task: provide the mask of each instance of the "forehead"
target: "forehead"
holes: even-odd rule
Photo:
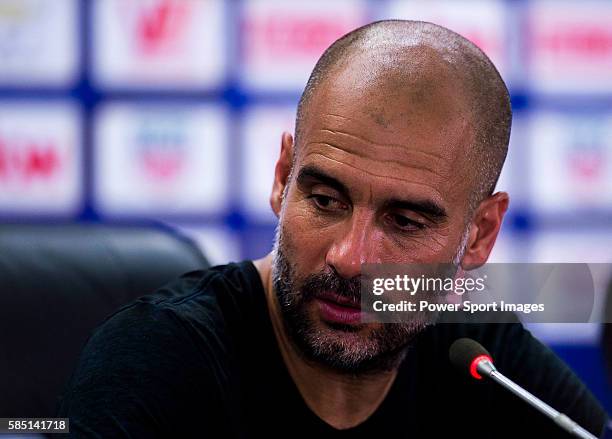
[[[303,119],[298,142],[298,166],[317,164],[340,174],[343,178],[355,179],[355,184],[369,184],[384,191],[425,193],[440,200],[462,197],[461,190],[467,191],[465,173],[465,151],[473,141],[473,130],[467,101],[452,79],[452,68],[444,64],[440,66],[422,66],[414,71],[403,71],[369,68],[365,60],[356,59],[330,75],[311,97]]]

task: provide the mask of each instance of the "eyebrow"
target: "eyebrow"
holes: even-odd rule
[[[344,195],[348,195],[348,190],[345,185],[335,178],[325,173],[314,166],[309,165],[302,168],[299,173],[297,177],[297,183],[300,185],[306,185],[311,180],[315,180],[328,186],[336,190]]]
[[[441,206],[435,202],[427,199],[418,201],[410,201],[397,199],[393,199],[385,203],[388,208],[397,209],[404,209],[414,211],[422,214],[428,217],[435,222],[440,222],[446,220],[448,217],[446,210]]]
[[[429,199],[417,200],[405,200],[395,198],[385,202],[385,207],[391,209],[405,209],[420,213],[428,217],[433,221],[440,222],[448,218],[448,214],[444,208],[434,201]],[[349,192],[347,187],[343,183],[312,165],[307,165],[300,170],[297,177],[297,183],[300,185],[306,185],[313,180],[329,186],[347,197]]]

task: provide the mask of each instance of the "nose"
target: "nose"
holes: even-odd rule
[[[353,213],[349,220],[344,223],[337,236],[328,250],[326,256],[326,264],[331,267],[341,276],[346,279],[350,279],[360,275],[362,264],[369,262],[375,262],[374,250],[376,243],[374,225],[370,218],[366,215],[361,215]]]

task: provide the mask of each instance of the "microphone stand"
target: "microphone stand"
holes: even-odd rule
[[[558,425],[570,434],[583,439],[597,439],[596,437],[572,420],[566,415],[556,410],[529,392],[518,385],[498,371],[490,360],[484,357],[476,364],[476,369],[480,374],[488,377],[520,398],[542,413],[550,418]]]

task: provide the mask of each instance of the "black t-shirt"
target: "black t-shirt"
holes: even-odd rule
[[[250,261],[187,274],[172,284],[121,309],[95,331],[84,350],[63,399],[59,415],[70,418],[71,437],[111,438],[308,437],[319,439],[326,437],[442,438],[459,437],[481,438],[568,437],[553,423],[506,391],[489,382],[477,381],[458,372],[448,362],[448,348],[456,338],[467,336],[481,342],[491,353],[500,371],[597,435],[602,429],[606,416],[599,404],[569,368],[519,324],[439,324],[424,331],[410,349],[387,396],[375,412],[362,424],[347,430],[336,430],[317,417],[303,401],[282,360],[267,311],[263,287],[257,270]]]

